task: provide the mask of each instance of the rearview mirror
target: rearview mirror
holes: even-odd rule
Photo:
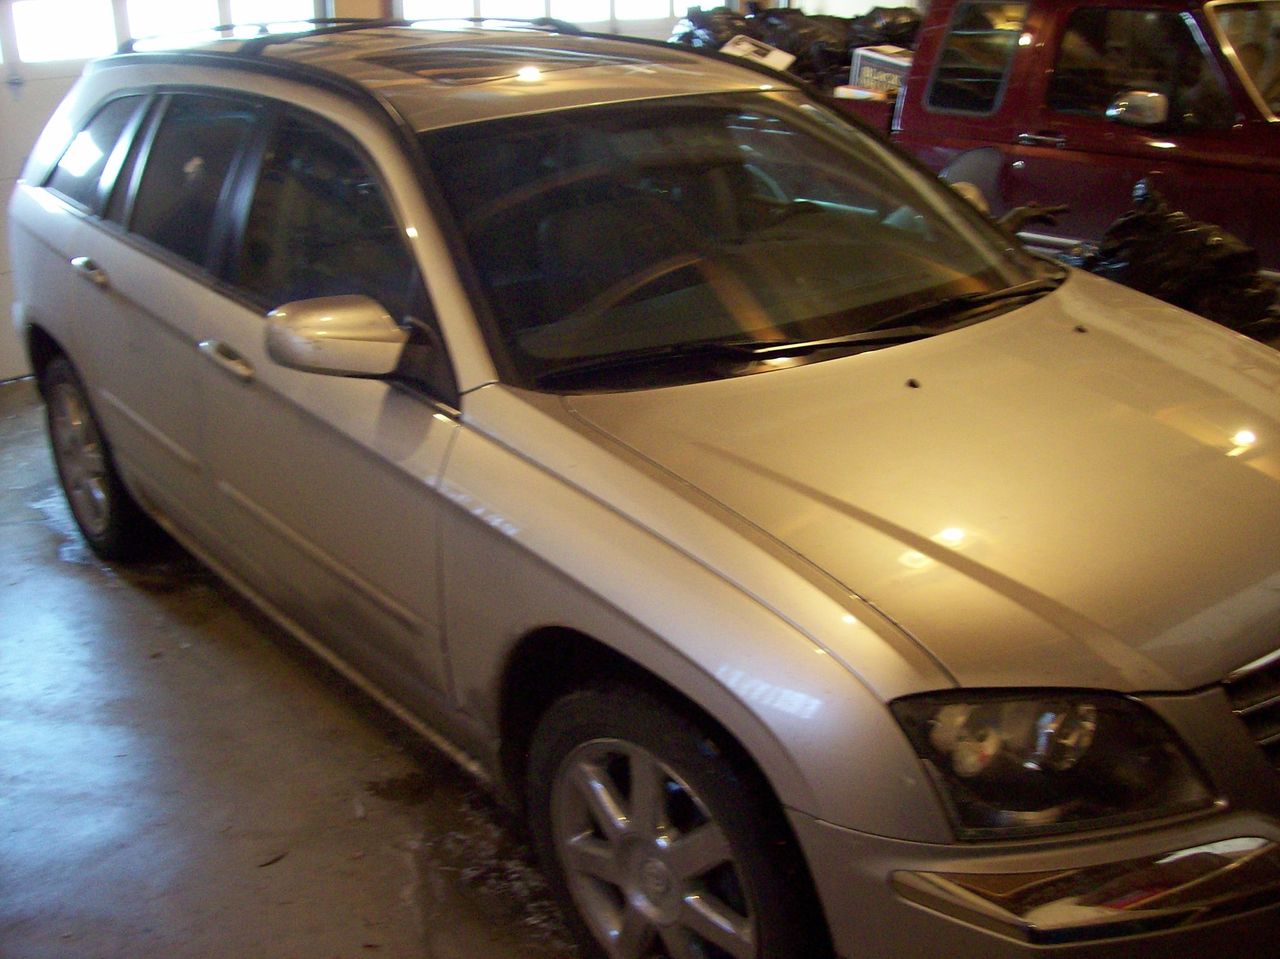
[[[408,335],[377,301],[362,294],[313,298],[287,303],[271,311],[267,317],[266,345],[269,356],[282,366],[305,371],[338,375],[378,377],[390,374],[397,368]]]
[[[1114,98],[1106,109],[1106,118],[1125,125],[1143,127],[1159,126],[1167,121],[1169,113],[1169,99],[1164,93],[1134,90],[1121,93]]]

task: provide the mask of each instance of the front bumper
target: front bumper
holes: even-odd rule
[[[1024,959],[1031,956],[1070,959],[1128,959],[1147,955],[1164,959],[1255,959],[1269,953],[1280,934],[1280,828],[1268,817],[1248,814],[1207,816],[1159,829],[1083,843],[932,846],[864,835],[793,813],[792,823],[811,865],[839,955],[853,959],[888,959],[932,955],[955,959]]]

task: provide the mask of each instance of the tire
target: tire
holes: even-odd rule
[[[64,355],[52,359],[40,376],[41,391],[45,399],[48,435],[60,483],[76,524],[94,553],[106,561],[125,561],[141,559],[152,551],[159,538],[159,530],[132,498],[119,476],[108,445],[88,400],[87,391],[71,363]]]
[[[552,885],[565,905],[585,955],[615,959],[811,959],[831,955],[826,931],[807,873],[777,805],[755,771],[720,746],[710,724],[637,687],[620,685],[576,691],[555,702],[543,717],[531,742],[527,787],[531,833]]]

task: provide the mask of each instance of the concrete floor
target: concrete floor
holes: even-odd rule
[[[44,436],[42,410],[30,380],[0,385],[0,954],[4,959],[182,957],[501,959],[560,959],[574,954],[540,877],[510,820],[464,773],[408,733],[281,633],[196,562],[176,550],[164,561],[136,569],[103,565],[83,546],[57,487]]]

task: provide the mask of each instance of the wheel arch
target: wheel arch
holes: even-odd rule
[[[56,338],[37,323],[26,326],[25,345],[27,356],[38,384],[43,380],[45,370],[56,357],[66,355],[66,351]]]
[[[499,706],[499,761],[503,789],[527,821],[529,809],[525,771],[538,721],[553,703],[576,690],[591,687],[631,687],[643,691],[706,730],[738,774],[746,777],[766,798],[773,814],[772,825],[787,841],[795,856],[795,878],[803,887],[795,891],[821,925],[821,937],[828,950],[811,959],[820,959],[831,954],[829,928],[809,863],[780,798],[767,773],[733,732],[690,697],[644,666],[580,630],[564,627],[542,627],[528,632],[512,650],[502,675]]]
[[[499,705],[500,771],[504,787],[523,810],[525,803],[524,774],[529,748],[537,722],[553,702],[576,689],[608,682],[637,684],[668,700],[693,705],[689,699],[643,666],[607,645],[576,629],[556,626],[538,628],[527,633],[511,651],[501,677]],[[699,708],[699,713],[720,730],[724,727]]]
[[[719,740],[762,784],[780,811],[785,805],[764,766],[743,743],[742,737],[686,692],[656,673],[653,669],[578,629],[551,625],[529,631],[511,650],[502,673],[499,698],[499,763],[502,788],[522,810],[525,803],[524,776],[529,746],[539,719],[558,698],[587,686],[628,685],[644,690],[715,733]]]

